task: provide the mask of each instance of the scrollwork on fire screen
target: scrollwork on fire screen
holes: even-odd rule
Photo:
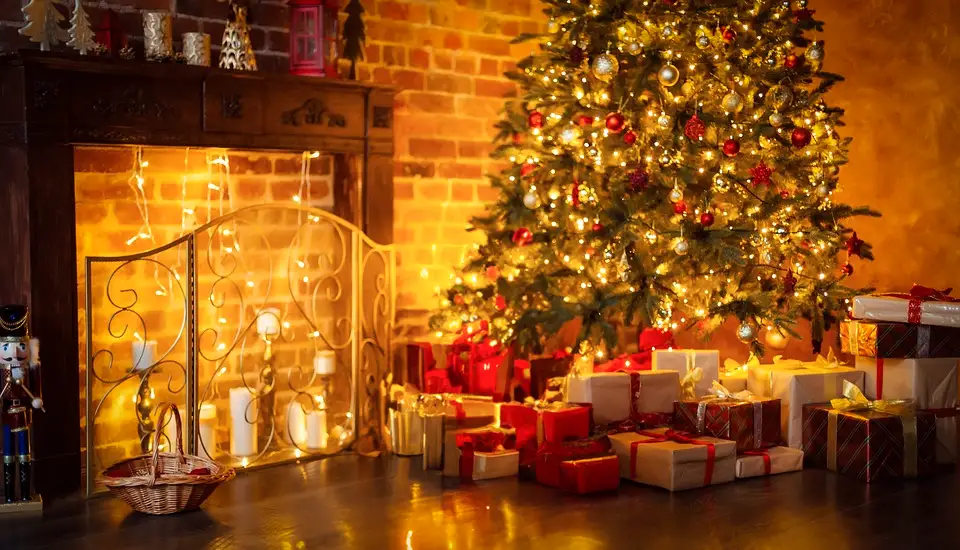
[[[187,403],[187,448],[194,453],[244,467],[335,453],[351,447],[364,454],[379,450],[383,383],[391,342],[395,303],[395,255],[392,247],[376,245],[354,226],[325,211],[306,207],[269,204],[242,209],[212,221],[163,247],[125,258],[87,258],[86,321],[88,376],[96,383],[88,385],[87,426],[96,426],[87,437],[92,458],[109,445],[100,435],[99,426],[116,426],[106,418],[105,400],[130,378],[140,376],[143,395],[177,399]],[[172,371],[175,363],[182,373],[182,383],[169,374],[161,391],[157,376],[143,376],[135,357],[123,369],[115,368],[114,349],[129,344],[130,327],[117,324],[129,315],[138,335],[148,342],[152,321],[168,327],[175,310],[180,312],[180,331],[147,373]],[[120,277],[122,265],[111,272],[102,293],[96,266],[119,262],[147,262],[176,284],[164,289],[183,298],[174,305],[171,297],[162,309],[137,299],[153,291],[151,277]],[[127,405],[111,403],[108,415],[121,418],[121,430],[152,433],[149,407],[134,398]],[[172,263],[172,252],[186,252],[186,271],[181,273]],[[95,331],[93,320],[107,315],[106,330]],[[88,477],[96,474],[102,462],[88,460]],[[125,281],[123,290],[111,290],[115,279]]]

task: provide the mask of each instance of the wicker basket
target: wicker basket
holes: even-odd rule
[[[176,405],[165,402],[161,407],[157,422],[157,429],[154,437],[152,455],[143,455],[117,463],[103,472],[100,482],[114,494],[138,512],[155,515],[170,514],[197,509],[222,482],[235,478],[235,470],[204,458],[183,453],[181,418]],[[159,453],[161,431],[168,410],[177,424],[177,453]]]

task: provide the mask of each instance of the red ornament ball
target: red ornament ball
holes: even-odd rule
[[[697,141],[703,137],[706,130],[706,126],[702,120],[695,114],[686,122],[684,129],[684,135],[691,140]]]
[[[499,270],[497,266],[493,265],[487,267],[486,272],[486,276],[491,280],[496,280],[499,276]]]
[[[701,225],[705,227],[709,227],[713,225],[715,220],[714,215],[710,212],[704,212],[700,217],[700,221]]]
[[[723,28],[722,34],[723,40],[729,43],[734,41],[737,35],[735,31],[729,27]]]
[[[600,223],[595,223],[592,227],[593,232],[598,233],[602,232],[604,230],[604,226]]]
[[[629,174],[629,187],[631,191],[638,192],[647,188],[649,181],[649,174],[642,168],[638,168]]]
[[[596,249],[592,247],[588,247],[585,251],[588,255],[592,256],[596,253]]]
[[[506,299],[501,295],[497,295],[495,299],[495,307],[500,311],[504,311],[507,307]]]
[[[620,113],[611,113],[606,116],[605,125],[608,130],[614,133],[619,133],[624,129],[625,125],[625,120],[624,116]]]
[[[677,214],[681,214],[685,213],[687,207],[684,200],[679,200],[673,204],[673,211]]]
[[[523,163],[521,167],[521,176],[525,177],[530,175],[536,168],[536,165],[532,163]]]
[[[750,174],[753,179],[753,186],[764,185],[769,185],[771,181],[770,177],[774,172],[774,170],[761,161],[757,166],[749,170]]]
[[[512,237],[512,240],[515,245],[522,247],[531,244],[533,241],[533,235],[531,231],[526,228],[522,227],[515,230],[515,231]]]
[[[545,119],[544,115],[537,111],[533,111],[528,116],[528,124],[531,128],[538,129],[543,127]]]
[[[595,120],[593,116],[587,115],[581,115],[578,121],[580,126],[590,126],[594,124]]]
[[[809,129],[803,128],[795,128],[791,135],[791,142],[795,148],[802,148],[810,144],[812,135]]]
[[[456,305],[462,305],[464,302],[464,298],[460,295],[458,294],[454,296],[454,300],[453,300]]]
[[[785,190],[781,190],[780,193],[781,198],[785,198],[783,199],[789,198],[789,192]]]
[[[512,139],[514,144],[519,144],[522,142],[523,138],[523,134],[522,134],[518,132],[513,134]]]
[[[794,54],[790,54],[785,58],[784,63],[784,67],[791,69],[796,69],[800,64],[800,57]]]
[[[731,157],[735,156],[739,153],[740,149],[740,144],[737,140],[733,139],[727,139],[723,144],[723,151],[725,155]]]
[[[634,131],[629,130],[623,134],[623,141],[628,145],[632,145],[636,143],[638,136]]]
[[[849,276],[853,274],[854,270],[853,265],[848,262],[841,267],[841,271],[843,275]]]

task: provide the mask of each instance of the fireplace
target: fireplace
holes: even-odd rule
[[[42,493],[64,494],[83,486],[92,493],[96,474],[111,463],[147,451],[155,444],[171,448],[173,429],[153,425],[155,404],[172,400],[183,411],[186,449],[243,468],[334,454],[349,448],[376,449],[382,420],[379,396],[390,353],[396,261],[392,246],[392,92],[388,89],[335,81],[170,65],[123,63],[25,52],[5,60],[0,88],[0,156],[9,174],[3,184],[12,200],[2,206],[0,241],[16,261],[0,284],[1,300],[31,305],[33,333],[41,339],[43,390],[48,412],[35,415],[36,486]]]

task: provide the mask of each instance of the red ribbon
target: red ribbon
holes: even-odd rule
[[[909,293],[891,293],[881,294],[881,296],[899,298],[909,300],[908,307],[908,323],[913,324],[921,324],[922,318],[922,303],[929,301],[956,302],[960,302],[960,298],[951,297],[952,288],[947,288],[943,290],[938,290],[930,287],[914,284]]]
[[[694,439],[688,434],[670,429],[661,434],[644,431],[637,432],[638,434],[650,438],[646,440],[637,440],[631,442],[631,447],[630,470],[631,478],[636,478],[636,460],[639,445],[653,443],[672,441],[683,444],[696,445],[702,445],[707,447],[707,457],[704,481],[704,486],[711,486],[716,454],[715,445],[711,442]]]
[[[748,456],[760,456],[763,458],[764,466],[764,475],[770,475],[772,470],[771,459],[766,448],[761,450],[748,450],[743,452],[742,454]]]
[[[876,382],[876,399],[882,399],[883,387],[884,360],[883,358],[882,358],[877,358],[876,365],[877,365]]]
[[[468,482],[473,480],[475,457],[475,452],[494,452],[502,448],[506,438],[505,434],[501,432],[488,431],[486,432],[462,433],[456,435],[456,446],[460,450],[459,467],[460,478],[462,482]]]
[[[466,413],[463,404],[458,401],[454,400],[449,403],[453,406],[455,412],[455,416],[458,426],[462,425],[466,417]]]

